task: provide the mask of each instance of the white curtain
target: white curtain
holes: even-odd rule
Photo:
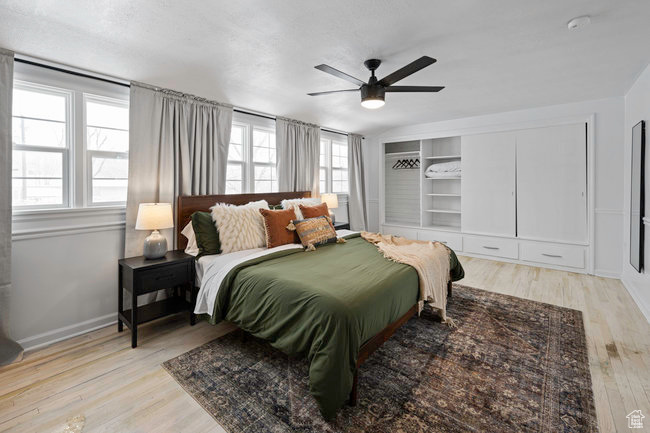
[[[364,166],[362,148],[362,137],[354,134],[348,134],[348,163],[349,185],[349,204],[348,202],[350,227],[353,230],[366,230],[367,224],[367,217],[365,187]]]
[[[12,106],[14,53],[0,48],[0,366],[22,359],[23,348],[9,337],[9,298],[11,290],[11,252],[12,230]]]
[[[280,191],[311,191],[314,197],[319,197],[319,180],[320,130],[319,126],[300,122],[290,119],[276,118],[276,138],[278,185]]]
[[[170,90],[156,88],[139,83],[131,83],[130,106],[130,128],[129,175],[127,199],[125,251],[125,257],[141,255],[145,237],[150,233],[146,231],[134,231],[139,203],[146,202],[171,202],[175,211],[177,196],[184,195],[222,194],[225,190],[227,158],[232,122],[232,107]],[[167,239],[170,250],[175,244],[174,229],[160,231]]]

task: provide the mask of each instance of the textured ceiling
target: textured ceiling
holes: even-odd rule
[[[0,46],[21,53],[98,72],[180,90],[255,110],[299,119],[347,131],[368,133],[403,125],[561,103],[623,95],[650,59],[650,0],[521,0],[389,1],[385,0],[287,1],[245,1],[63,0],[6,0],[0,3]],[[358,93],[316,97],[306,96],[307,92],[350,88],[349,84],[312,68],[322,62],[366,80],[369,74],[362,61],[373,56],[384,61],[377,74],[380,78],[422,55],[436,57],[439,62],[399,83],[403,85],[443,85],[447,88],[438,94],[387,94],[385,107],[372,111],[361,108]],[[581,30],[567,31],[566,21],[584,13],[592,16],[592,25]]]

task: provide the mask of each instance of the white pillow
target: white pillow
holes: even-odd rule
[[[264,199],[256,202],[251,202],[245,205],[238,206],[222,203],[218,203],[211,208],[212,218],[218,228],[222,253],[229,253],[248,249],[266,247],[266,241],[264,221],[259,209],[269,209],[268,204]]]
[[[281,201],[281,205],[283,209],[288,209],[293,208],[296,215],[297,220],[300,220],[304,219],[299,207],[300,203],[304,206],[312,206],[317,205],[321,203],[321,198],[303,198],[301,199],[286,199]]]
[[[185,253],[194,256],[198,256],[199,250],[196,240],[195,235],[193,228],[191,220],[180,233],[189,240],[185,249]]]
[[[449,162],[439,163],[435,163],[431,165],[426,169],[425,173],[430,173],[453,172],[461,172],[461,161],[451,161]]]

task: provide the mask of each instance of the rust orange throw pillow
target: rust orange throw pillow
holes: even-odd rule
[[[323,216],[329,217],[329,212],[328,208],[327,203],[320,203],[322,204],[311,206],[305,206],[299,203],[300,212],[301,210],[304,219],[313,218]]]
[[[287,229],[287,227],[292,220],[297,219],[293,209],[281,210],[275,210],[259,209],[260,212],[264,220],[267,248],[273,248],[282,245],[300,242],[295,232]]]

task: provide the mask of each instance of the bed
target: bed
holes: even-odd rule
[[[354,405],[357,399],[357,370],[369,356],[403,324],[416,313],[419,290],[417,273],[412,267],[385,259],[376,247],[353,232],[341,232],[348,242],[320,246],[315,251],[305,252],[298,244],[245,254],[238,258],[223,258],[198,261],[200,266],[209,265],[196,271],[201,274],[201,287],[193,292],[192,303],[198,313],[208,312],[208,322],[215,324],[223,320],[234,323],[246,332],[270,342],[272,346],[290,355],[305,355],[310,361],[310,390],[326,419],[332,418],[345,402]],[[184,227],[193,212],[207,210],[218,201],[239,205],[258,200],[266,200],[270,205],[279,204],[282,199],[310,197],[310,192],[178,197],[177,227]],[[447,295],[451,297],[451,282],[463,277],[463,270],[452,251],[452,263]],[[184,248],[187,240],[179,234],[177,238],[177,248]]]

